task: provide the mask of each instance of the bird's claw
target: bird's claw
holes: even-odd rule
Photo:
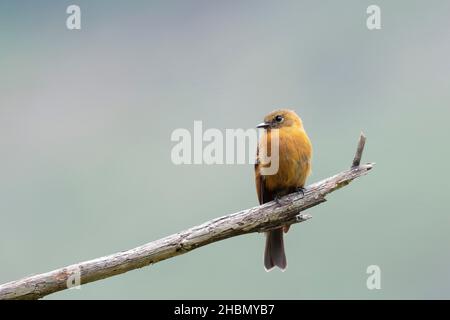
[[[296,193],[297,192],[301,194],[301,198],[303,198],[305,194],[305,192],[304,194],[305,188],[301,187],[297,187],[296,189]]]
[[[275,202],[280,206],[282,206],[288,204],[289,202],[281,200],[281,197],[276,196],[274,199]]]

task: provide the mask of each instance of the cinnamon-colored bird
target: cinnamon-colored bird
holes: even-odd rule
[[[311,167],[312,145],[303,127],[302,121],[298,115],[292,110],[281,109],[272,112],[264,118],[264,122],[258,125],[258,128],[265,128],[264,134],[260,138],[255,166],[255,176],[256,188],[260,205],[283,196],[296,191],[302,190],[306,180],[311,171]],[[266,270],[270,271],[275,265],[284,271],[287,266],[287,262],[284,248],[283,231],[287,232],[288,227],[273,230],[266,233],[266,240],[264,256],[264,265]],[[275,172],[270,172],[267,168],[274,163],[274,157],[278,157],[278,170]],[[275,139],[278,139],[278,154],[271,155],[271,150],[277,148],[272,148],[272,144],[276,142]]]

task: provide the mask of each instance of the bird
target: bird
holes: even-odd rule
[[[293,110],[283,109],[279,109],[270,113],[264,117],[264,122],[256,126],[264,129],[258,142],[256,159],[254,168],[255,170],[255,182],[258,199],[260,204],[266,203],[274,200],[278,202],[281,197],[291,193],[301,191],[302,193],[307,178],[311,172],[312,146],[311,142],[303,126],[302,120]],[[284,246],[283,233],[287,232],[289,228],[287,225],[279,228],[266,232],[266,238],[264,254],[264,266],[267,272],[271,270],[276,266],[283,271],[287,268],[287,261]],[[275,173],[269,172],[268,168],[274,159],[274,156],[278,156],[278,169]],[[278,136],[278,155],[271,155],[272,145],[275,141]]]

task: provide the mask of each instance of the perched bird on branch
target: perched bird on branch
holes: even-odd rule
[[[293,111],[284,109],[280,109],[272,112],[264,118],[264,122],[257,127],[266,129],[260,139],[257,152],[257,159],[255,163],[255,178],[256,186],[259,202],[261,204],[274,200],[278,201],[279,198],[290,193],[303,190],[306,180],[311,171],[311,167],[312,145],[303,127],[301,118]],[[287,262],[284,248],[283,233],[288,231],[289,227],[287,226],[270,231],[266,233],[266,240],[264,256],[264,265],[266,270],[270,271],[275,265],[282,270],[286,270]]]

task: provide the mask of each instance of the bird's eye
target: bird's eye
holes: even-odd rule
[[[277,115],[275,118],[276,122],[281,123],[283,121],[283,117],[281,115]]]

